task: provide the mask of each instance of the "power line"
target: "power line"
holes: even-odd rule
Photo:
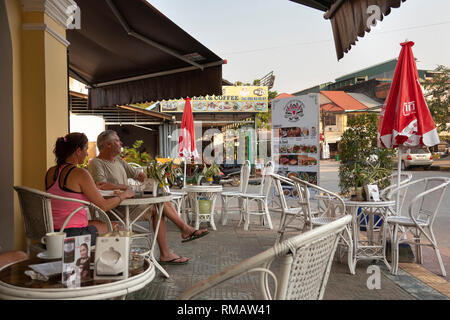
[[[235,55],[248,53],[264,51],[277,49],[289,47],[309,45],[313,45],[325,43],[333,42],[332,38],[327,40],[323,40],[306,42],[300,42],[291,44],[262,48],[249,50],[239,51],[224,53],[224,55],[231,55],[235,54]],[[450,21],[441,22],[427,25],[414,26],[402,28],[392,30],[382,31],[375,33],[370,34],[373,36],[383,34],[396,32],[415,29],[424,28],[441,25],[450,23]]]

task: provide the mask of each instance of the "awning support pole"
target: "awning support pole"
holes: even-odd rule
[[[126,20],[122,15],[115,5],[111,0],[105,0],[110,7],[112,11],[119,21],[127,33],[127,34],[132,36],[142,41],[171,55],[192,65],[202,70],[203,70],[203,66],[196,63],[184,57],[173,50],[154,41],[138,33],[131,29]]]

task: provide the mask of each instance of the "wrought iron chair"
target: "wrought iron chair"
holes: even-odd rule
[[[240,175],[240,182],[238,191],[230,191],[222,192],[221,195],[222,208],[221,209],[221,219],[222,225],[226,225],[227,221],[227,217],[228,213],[234,211],[238,211],[242,216],[243,204],[241,195],[247,193],[248,184],[250,173],[250,161],[246,160],[244,164],[242,165]],[[238,203],[238,208],[231,209],[229,206],[229,201],[234,200],[232,199],[237,199]]]
[[[391,242],[391,273],[396,275],[398,271],[399,255],[399,243],[409,243],[415,246],[416,251],[415,255],[418,263],[422,263],[422,259],[421,246],[431,246],[434,250],[438,260],[442,274],[445,278],[446,273],[435,236],[433,232],[433,224],[447,188],[450,183],[450,179],[442,177],[430,177],[412,181],[393,190],[387,196],[394,197],[397,192],[401,192],[406,188],[413,186],[417,189],[422,183],[424,187],[424,191],[414,196],[412,200],[408,201],[409,205],[407,211],[409,216],[403,215],[390,216],[386,218],[387,228],[385,228],[385,237],[387,232],[390,232]],[[410,234],[412,237],[407,238]]]
[[[92,203],[76,199],[58,196],[35,189],[22,186],[13,186],[18,195],[24,226],[27,245],[27,253],[29,256],[32,251],[37,253],[45,250],[40,241],[45,234],[54,231],[51,202],[52,199],[79,203],[83,205],[70,213],[64,222],[60,230],[63,231],[72,217],[80,210],[84,208],[91,214],[95,213],[95,218],[106,223],[108,231],[113,231],[111,222],[107,214],[100,208]]]
[[[268,207],[268,202],[269,194],[271,189],[272,179],[271,175],[274,171],[274,164],[272,161],[268,161],[265,165],[262,171],[262,176],[258,194],[246,193],[242,193],[239,197],[243,200],[244,208],[241,215],[241,218],[238,225],[240,225],[243,220],[244,222],[244,230],[248,230],[250,222],[250,215],[255,215],[260,216],[261,220],[261,225],[267,223],[270,229],[273,229],[270,213]],[[254,200],[257,204],[257,210],[249,210],[249,204]]]
[[[342,233],[351,221],[351,216],[345,216],[337,220],[325,225],[288,239],[275,245],[269,249],[224,270],[198,283],[184,292],[178,299],[182,300],[191,299],[209,291],[209,296],[202,295],[206,299],[215,296],[211,289],[227,281],[251,272],[259,272],[259,279],[258,283],[262,293],[263,299],[290,300],[318,300],[322,299],[325,291],[335,251]],[[275,260],[280,267],[277,273],[272,265]]]

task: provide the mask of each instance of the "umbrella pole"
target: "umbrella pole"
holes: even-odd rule
[[[186,187],[186,168],[187,164],[186,163],[187,159],[188,158],[184,157],[184,176],[183,183],[183,187]]]
[[[397,182],[397,188],[401,187],[400,186],[401,178],[401,172],[402,152],[402,148],[400,145],[398,148],[398,168],[397,173],[398,171]],[[397,197],[396,204],[396,214],[399,215],[400,215],[399,208],[400,210],[400,203],[399,205],[400,197],[400,193],[398,190],[396,197]]]

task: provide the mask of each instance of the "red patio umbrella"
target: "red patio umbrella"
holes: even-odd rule
[[[401,159],[402,147],[433,146],[439,143],[439,137],[433,120],[427,105],[421,89],[416,65],[412,51],[413,41],[401,43],[402,47],[395,71],[389,94],[383,106],[380,116],[378,131],[378,144],[380,147],[393,148],[398,147],[398,186],[400,183]]]
[[[180,130],[178,151],[180,156],[185,158],[184,165],[184,185],[186,180],[186,165],[187,159],[191,159],[192,157],[196,158],[200,157],[196,148],[195,137],[194,124],[193,115],[191,107],[191,99],[186,97],[185,103]]]

